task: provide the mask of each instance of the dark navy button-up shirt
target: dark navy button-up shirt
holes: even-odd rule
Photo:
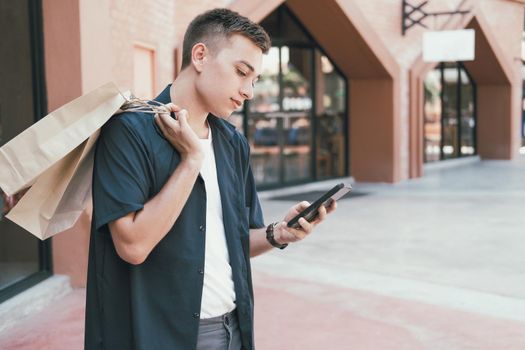
[[[142,349],[147,350],[162,349],[179,350],[196,349],[203,283],[206,223],[206,185],[199,175],[189,198],[174,225],[141,265],[131,265],[121,259],[116,252],[108,227],[108,223],[143,208],[144,204],[159,192],[180,162],[180,154],[163,136],[151,114],[127,112],[113,117],[102,129],[96,148],[93,178],[93,216],[91,228],[86,307],[85,349]],[[264,227],[263,217],[249,161],[249,145],[245,137],[226,121],[210,115],[207,120],[213,131],[213,141],[223,214],[223,219],[236,295],[236,304],[242,338],[243,349],[253,349],[253,294],[250,268],[249,229]],[[169,86],[155,99],[162,103],[170,103]]]

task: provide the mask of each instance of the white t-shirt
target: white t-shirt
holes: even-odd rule
[[[222,208],[215,159],[212,142],[212,132],[210,127],[208,139],[200,139],[201,145],[205,155],[200,173],[205,183],[207,199],[206,204],[206,225],[204,281],[200,317],[204,319],[219,316],[232,311],[235,307],[235,302],[236,298],[232,274],[223,221]]]

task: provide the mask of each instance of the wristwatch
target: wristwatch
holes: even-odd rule
[[[269,243],[273,246],[277,248],[282,249],[286,248],[288,245],[287,243],[283,244],[278,243],[275,239],[274,234],[274,227],[279,223],[273,223],[269,225],[268,226],[266,230],[266,238]]]

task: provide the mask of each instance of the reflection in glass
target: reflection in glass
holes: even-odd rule
[[[268,117],[263,114],[258,116],[253,116],[248,119],[248,131],[251,150],[251,164],[256,183],[263,185],[269,185],[278,183],[280,178],[280,139],[279,130],[281,126],[280,118],[272,117]]]
[[[282,123],[283,127],[282,131],[285,139],[283,146],[283,158],[284,182],[289,183],[311,178],[311,135],[312,131],[310,123],[310,114],[306,112],[311,111],[312,103],[310,87],[311,75],[311,49],[306,49],[283,46],[281,49],[281,63],[283,94],[282,107],[284,113]]]
[[[316,154],[316,161],[317,177],[321,179],[340,176],[344,176],[345,172],[345,154],[344,127],[344,112],[345,108],[344,103],[346,96],[346,86],[343,77],[335,70],[331,61],[317,50],[316,53],[316,65],[318,68],[318,76],[316,87],[316,97],[317,105],[315,118],[316,122],[317,145]]]
[[[295,115],[287,115],[283,120],[283,130],[285,137],[285,143],[283,151],[284,163],[284,178],[285,182],[292,182],[310,178],[311,176],[311,131],[310,118],[308,114],[299,114]]]
[[[0,189],[0,290],[21,280],[39,270],[38,241],[37,239],[9,220],[4,217],[16,204],[21,197],[23,193],[13,196],[8,196]]]
[[[475,85],[462,65],[457,63],[442,63],[439,67],[429,72],[424,81],[424,156],[425,162],[429,162],[446,159],[472,155],[476,154],[475,137],[476,124],[475,107]]]
[[[263,60],[261,77],[254,87],[254,98],[249,102],[250,112],[259,113],[277,112],[280,108],[279,97],[279,47],[272,47],[269,52]]]
[[[424,92],[425,96],[424,107],[424,161],[429,162],[438,161],[440,157],[441,131],[441,74],[439,69],[436,69],[429,72],[426,77],[424,83]]]
[[[310,95],[310,86],[309,81],[311,80],[310,73],[311,66],[310,53],[310,49],[290,48],[284,45],[281,49],[281,59],[283,86],[283,96],[282,107],[284,111],[309,111],[312,106],[312,101]]]
[[[458,157],[458,125],[457,106],[458,72],[456,64],[452,63],[453,64],[446,64],[443,73],[443,112],[442,110],[443,136],[442,145],[443,159],[453,158]]]
[[[33,124],[35,116],[41,115],[44,109],[40,99],[45,100],[44,92],[38,88],[42,82],[40,73],[42,55],[37,49],[41,43],[38,35],[34,36],[39,30],[40,26],[36,24],[41,20],[38,1],[2,1],[0,8],[0,28],[3,33],[9,32],[2,44],[5,49],[18,54],[3,55],[0,67],[0,79],[2,83],[0,87],[0,147]],[[0,189],[0,293],[0,298],[13,293],[6,288],[44,269],[40,262],[45,264],[47,255],[38,239],[6,218],[4,214],[14,206],[23,193],[7,197]]]
[[[16,204],[24,192],[11,196],[7,196],[0,188],[0,290],[1,290],[39,271],[39,260],[40,256],[39,251],[39,240],[20,227],[4,217]],[[2,116],[18,116],[9,119],[9,125],[3,125],[3,120],[0,118],[0,147],[32,124],[33,120],[32,89],[20,90],[28,92],[25,94],[14,94],[10,89],[4,89],[0,94],[0,103]],[[20,105],[19,100],[25,100],[25,104]]]
[[[460,108],[461,126],[460,124],[461,132],[461,142],[460,149],[461,155],[471,155],[475,154],[475,150],[474,146],[475,142],[475,134],[474,136],[475,129],[474,106],[474,90],[469,78],[465,71],[461,67],[460,71],[461,83],[461,101]]]

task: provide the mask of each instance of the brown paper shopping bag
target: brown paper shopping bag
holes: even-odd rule
[[[9,196],[31,185],[41,174],[84,142],[104,124],[126,101],[126,96],[122,94],[114,83],[108,83],[70,102],[49,114],[17,136],[0,148],[0,187]]]
[[[82,212],[90,196],[94,146],[101,127],[129,98],[129,92],[122,94],[114,83],[110,83],[76,99],[53,112],[20,134],[0,149],[0,188],[9,194],[13,194],[26,187],[32,186],[6,217],[27,230],[40,239],[45,239],[72,227]]]
[[[38,177],[35,182],[27,192],[6,216],[6,217],[42,240],[46,239],[73,226],[85,208],[90,198],[92,171],[93,167],[94,145],[99,134],[97,130],[92,136]]]

